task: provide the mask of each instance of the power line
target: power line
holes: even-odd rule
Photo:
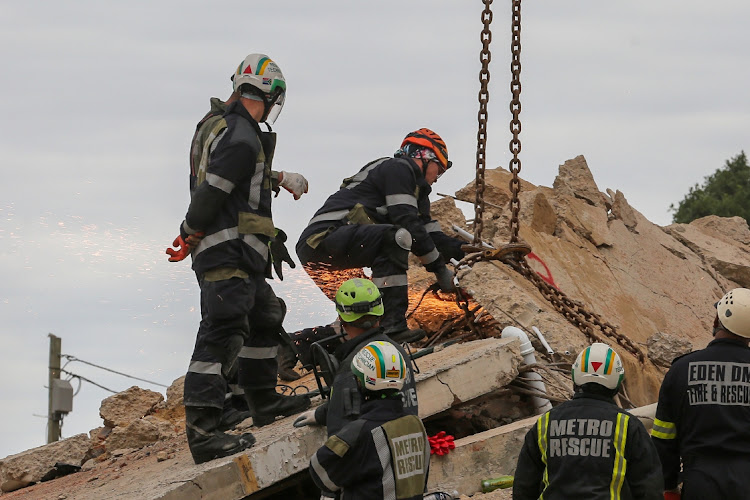
[[[71,377],[88,382],[96,386],[101,388],[114,394],[117,394],[118,391],[115,391],[99,384],[85,377],[69,372],[65,370],[60,370],[61,372],[71,376]]]
[[[151,381],[141,378],[130,375],[111,369],[89,362],[82,360],[71,355],[61,355],[70,361],[69,362],[77,361],[97,368],[129,378],[145,382],[154,385],[162,387],[168,388],[169,386],[156,382]]]

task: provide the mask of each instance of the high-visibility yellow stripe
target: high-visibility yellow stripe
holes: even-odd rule
[[[614,438],[615,453],[613,470],[612,475],[612,479],[610,485],[610,498],[613,500],[619,500],[622,486],[626,475],[627,461],[625,457],[625,448],[626,444],[628,423],[630,417],[622,413],[618,413]]]
[[[543,490],[539,497],[539,500],[543,500],[544,491],[545,491],[549,484],[547,460],[548,442],[549,412],[547,412],[538,419],[537,424],[538,445],[541,455],[541,459],[545,466],[545,469],[543,475]]]
[[[654,421],[653,427],[651,433],[652,436],[657,438],[666,440],[671,439],[675,439],[677,436],[677,431],[675,423],[664,421],[657,418]]]

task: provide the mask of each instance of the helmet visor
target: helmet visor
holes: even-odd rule
[[[272,93],[269,100],[266,104],[268,110],[266,118],[264,121],[270,124],[274,124],[276,120],[280,114],[284,105],[285,99],[285,92],[283,89],[279,89],[273,95]]]

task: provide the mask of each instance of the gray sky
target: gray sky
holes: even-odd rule
[[[127,2],[10,0],[0,4],[0,100],[1,140],[6,176],[0,188],[0,307],[1,377],[0,458],[46,442],[47,381],[48,332],[62,337],[63,353],[125,373],[167,384],[185,373],[198,323],[198,289],[188,263],[169,264],[163,252],[175,236],[188,204],[188,148],[195,124],[208,109],[208,97],[230,95],[229,76],[248,52],[265,52],[281,66],[288,83],[287,103],[274,129],[280,134],[274,168],[304,173],[311,191],[296,203],[285,191],[274,202],[275,222],[295,241],[308,219],[340,182],[370,160],[393,153],[406,133],[420,127],[431,127],[446,140],[455,167],[436,184],[436,191],[451,193],[474,180],[482,2],[435,0],[221,2],[131,0]],[[750,59],[750,4],[742,1],[640,0],[625,2],[535,0],[522,5],[522,178],[550,187],[561,163],[584,154],[600,189],[620,189],[633,206],[658,225],[670,224],[669,204],[679,202],[690,188],[748,146]],[[508,166],[510,1],[495,1],[493,29],[487,167]],[[285,324],[288,331],[332,320],[335,313],[303,272],[287,270],[286,280],[273,286],[292,308]],[[100,426],[98,407],[110,393],[84,382],[63,425],[64,438]],[[74,361],[65,368],[118,392],[137,382]]]

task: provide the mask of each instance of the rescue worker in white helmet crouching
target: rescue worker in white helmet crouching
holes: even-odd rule
[[[330,437],[311,459],[309,472],[324,496],[344,500],[386,499],[421,500],[425,492],[430,456],[430,448],[426,431],[419,417],[405,413],[399,391],[402,387],[407,373],[407,363],[395,345],[386,341],[375,341],[367,344],[355,354],[348,368],[355,379],[363,401],[359,418],[347,424]]]
[[[713,327],[714,339],[703,349],[689,353],[676,359],[665,376],[661,386],[652,435],[661,460],[665,489],[664,498],[689,500],[750,498],[750,378],[750,289],[737,288],[727,292],[717,304]],[[682,482],[682,493],[677,487]]]
[[[572,377],[576,392],[572,400],[560,404],[542,415],[526,435],[518,460],[514,478],[513,500],[567,500],[575,498],[590,500],[661,500],[663,488],[660,464],[657,452],[644,426],[638,419],[616,405],[613,398],[624,379],[624,369],[618,355],[606,344],[594,343],[579,354],[572,368]]]
[[[361,392],[359,391],[356,379],[350,368],[352,361],[361,348],[371,342],[378,341],[389,343],[405,360],[409,359],[402,346],[394,342],[385,334],[380,326],[380,319],[384,313],[384,306],[380,291],[371,281],[361,278],[355,278],[346,281],[341,284],[335,296],[336,310],[345,334],[344,341],[335,348],[333,356],[321,349],[321,355],[327,357],[335,371],[332,375],[330,398],[320,406],[305,412],[295,420],[293,425],[298,428],[307,425],[326,425],[328,436],[332,436],[348,423],[359,418],[363,412]],[[402,399],[405,414],[418,415],[418,405],[414,375],[411,362],[407,362],[404,382],[397,391]]]

